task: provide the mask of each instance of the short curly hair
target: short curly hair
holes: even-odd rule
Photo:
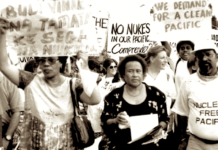
[[[142,67],[143,73],[143,79],[145,78],[147,71],[147,65],[146,61],[142,58],[140,57],[142,56],[136,55],[129,55],[125,57],[121,60],[121,61],[118,66],[118,71],[120,78],[124,81],[125,81],[124,78],[126,66],[127,63],[132,61],[136,61],[140,63]]]

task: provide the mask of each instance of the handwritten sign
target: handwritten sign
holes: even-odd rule
[[[95,24],[96,33],[97,39],[97,49],[100,53],[103,49],[106,49],[106,42],[108,34],[108,18],[109,14],[104,12],[96,11],[98,12],[93,12],[93,16]]]
[[[96,48],[97,40],[95,32],[94,22],[91,13],[88,9],[88,6],[85,0],[61,0],[57,1],[45,0],[21,0],[17,1],[13,1],[13,3],[10,2],[1,12],[2,16],[6,18],[10,21],[9,30],[7,33],[8,48],[12,50],[16,51],[18,56],[62,56],[73,55],[80,50],[89,52],[91,54],[96,54],[98,53]]]
[[[123,56],[130,55],[128,54],[146,53],[148,49],[152,46],[152,42],[150,42],[150,37],[149,37],[152,31],[152,30],[149,18],[149,13],[145,13],[142,9],[138,9],[140,10],[136,10],[127,12],[122,12],[119,14],[114,15],[110,16],[109,20],[108,35],[108,48],[107,50],[109,54]],[[128,15],[128,19],[126,18]]]
[[[153,21],[153,24],[155,28],[156,34],[155,38],[161,40],[190,40],[194,39],[199,38],[207,40],[211,38],[209,33],[211,28],[211,23],[212,11],[209,7],[209,1],[207,0],[196,0],[198,1],[193,0],[179,1],[173,0],[171,1],[164,1],[156,2],[153,8],[154,11],[151,16]]]

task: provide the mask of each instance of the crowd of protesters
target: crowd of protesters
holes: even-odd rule
[[[171,49],[167,41],[164,42],[160,45],[150,48],[146,54],[139,54],[126,56],[118,63],[115,59],[107,57],[101,60],[89,59],[88,54],[83,52],[78,52],[77,56],[72,56],[70,60],[72,73],[68,73],[66,70],[67,57],[36,57],[25,65],[24,70],[21,70],[9,63],[6,48],[6,40],[7,20],[1,18],[0,25],[0,95],[0,113],[2,117],[2,140],[4,148],[10,150],[18,145],[18,149],[27,149],[31,150],[40,149],[78,149],[77,145],[74,144],[71,129],[71,121],[74,116],[74,109],[71,97],[70,86],[75,87],[79,99],[80,107],[84,109],[84,113],[89,117],[95,134],[95,141],[93,145],[83,149],[88,150],[131,150],[135,149],[140,150],[210,150],[214,150],[218,149],[218,117],[218,98],[216,95],[218,83],[217,62],[217,52],[214,44],[208,41],[197,44],[191,41],[179,41],[176,48],[179,56],[178,61],[174,64],[170,58]],[[151,138],[156,139],[152,143],[144,145],[140,142],[128,144],[131,140],[131,125],[130,118],[134,116],[150,115],[157,114],[160,127],[160,131]],[[25,98],[21,95],[23,94],[19,88],[23,90]],[[69,85],[72,79],[74,85]],[[161,134],[163,137],[159,138]]]

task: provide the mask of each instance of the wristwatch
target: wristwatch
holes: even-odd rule
[[[11,135],[5,135],[5,139],[8,141],[12,140],[12,139]]]

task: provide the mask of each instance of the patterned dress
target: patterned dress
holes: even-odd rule
[[[125,85],[122,86],[122,87],[115,89],[105,97],[105,105],[101,118],[101,123],[104,133],[102,140],[99,146],[99,150],[116,150],[117,148],[117,133],[120,132],[117,124],[109,125],[106,124],[107,120],[110,119],[116,118],[119,113],[123,111],[128,111],[124,109],[126,108],[122,108],[124,101],[123,97],[122,97]],[[149,114],[158,114],[158,117],[160,123],[162,121],[165,122],[168,124],[169,119],[167,115],[166,104],[165,96],[161,91],[154,87],[150,86],[149,86],[144,83],[146,87],[147,95],[147,97],[143,103],[146,103],[146,113]]]
[[[55,88],[51,88],[47,86],[43,78],[38,75],[28,72],[20,70],[19,77],[19,87],[25,90],[25,109],[24,116],[22,121],[19,125],[17,131],[21,132],[20,143],[18,149],[25,150],[79,150],[75,146],[73,142],[71,128],[71,121],[73,117],[73,108],[71,96],[69,83],[70,79],[66,77],[64,83],[59,87]],[[76,87],[79,87],[80,83],[80,80],[75,80]]]

